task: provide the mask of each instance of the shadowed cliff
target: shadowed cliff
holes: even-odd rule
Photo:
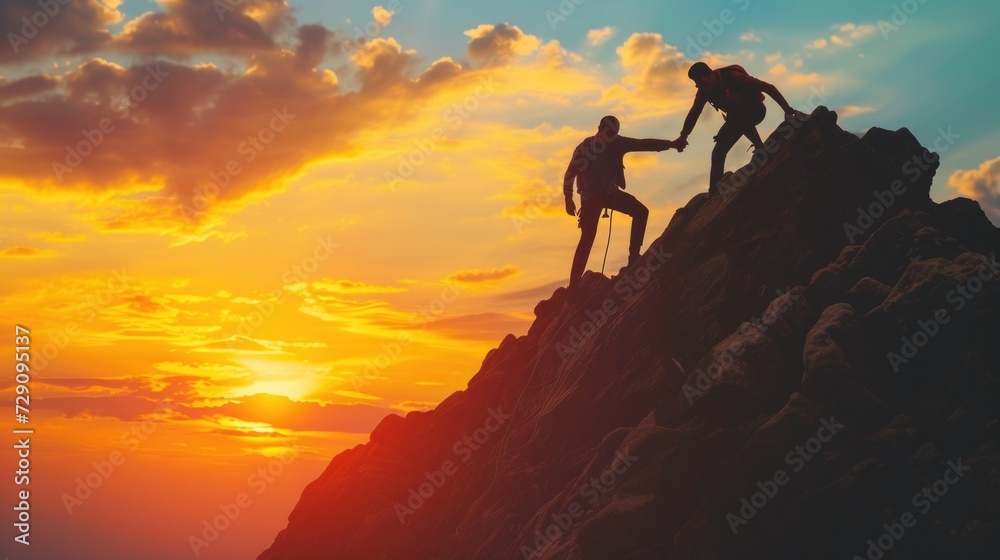
[[[367,559],[465,559],[992,558],[1000,541],[1000,452],[998,448],[1000,267],[993,258],[1000,247],[1000,234],[974,201],[960,198],[937,204],[928,195],[938,160],[907,131],[872,129],[861,139],[838,128],[835,114],[821,107],[810,116],[778,126],[761,158],[726,178],[728,186],[689,216],[676,216],[635,266],[614,279],[587,272],[581,297],[570,302],[562,288],[536,306],[536,320],[525,336],[504,338],[464,389],[428,412],[386,417],[368,442],[337,455],[323,474],[306,488],[288,524],[258,560]]]

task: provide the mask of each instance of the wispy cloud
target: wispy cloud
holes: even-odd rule
[[[448,281],[466,285],[489,284],[515,276],[521,272],[520,268],[515,265],[509,264],[502,267],[485,269],[469,269],[456,272],[449,275],[445,280]]]
[[[29,246],[11,246],[0,250],[0,258],[6,258],[29,259],[50,257],[56,255],[55,251],[47,249],[41,249]]]
[[[587,43],[592,46],[598,46],[606,42],[616,34],[617,30],[616,28],[610,26],[606,26],[602,28],[594,29],[589,30],[587,34]]]
[[[829,43],[826,38],[818,38],[812,42],[807,45],[807,48],[814,49],[822,49],[826,47]]]

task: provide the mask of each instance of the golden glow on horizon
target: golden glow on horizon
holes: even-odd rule
[[[323,376],[325,368],[310,367],[294,362],[281,362],[262,359],[253,359],[246,358],[237,360],[247,370],[254,381],[248,386],[239,389],[234,397],[264,393],[287,397],[293,400],[299,400],[315,390],[318,382]]]

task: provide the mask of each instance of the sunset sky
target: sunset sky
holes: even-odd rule
[[[619,116],[626,136],[676,138],[695,91],[685,72],[694,59],[716,65],[736,63],[777,86],[795,108],[807,112],[820,103],[838,111],[845,130],[906,127],[943,158],[931,195],[939,201],[963,195],[978,199],[995,223],[1000,223],[1000,136],[996,63],[998,6],[985,2],[802,2],[738,0],[611,3],[593,0],[483,2],[404,0],[383,3],[264,0],[51,0],[59,11],[27,25],[46,0],[5,0],[0,7],[5,44],[0,45],[0,300],[6,348],[13,354],[15,324],[30,328],[32,339],[32,547],[12,546],[13,484],[4,474],[3,552],[12,558],[138,558],[152,560],[253,558],[271,542],[303,489],[337,452],[362,442],[385,414],[429,409],[464,385],[506,333],[525,334],[535,304],[565,282],[579,231],[562,207],[562,176],[573,148],[607,113]],[[628,189],[651,208],[647,240],[656,239],[676,208],[707,187],[709,152],[722,118],[707,108],[685,151],[627,156]],[[229,528],[195,555],[189,538],[242,491],[254,499]],[[87,498],[68,508],[66,497],[116,451],[122,460]],[[627,256],[628,220],[615,220],[608,269],[617,271]],[[1,380],[5,425],[13,426],[13,359]],[[602,223],[589,268],[601,268],[607,221]],[[744,139],[728,157],[731,170],[749,160]],[[769,100],[763,135],[779,123],[779,107]],[[263,483],[254,474],[277,464],[282,473]],[[10,450],[2,456],[5,472],[17,463]]]

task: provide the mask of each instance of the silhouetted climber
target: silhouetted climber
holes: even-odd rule
[[[675,146],[675,142],[658,139],[637,139],[617,135],[621,125],[615,116],[605,116],[600,122],[597,134],[583,140],[575,149],[564,179],[564,190],[567,213],[571,216],[577,215],[573,194],[574,178],[581,198],[578,226],[581,230],[581,237],[573,259],[569,287],[572,292],[584,271],[596,234],[602,209],[608,208],[630,216],[632,220],[628,264],[632,264],[639,258],[648,216],[648,209],[633,196],[619,190],[626,188],[623,159],[625,153],[637,151],[663,151]]]
[[[725,122],[715,138],[716,145],[712,152],[708,195],[712,196],[717,192],[724,173],[726,156],[741,136],[746,136],[753,144],[756,150],[762,150],[764,145],[755,126],[764,120],[766,112],[764,103],[765,93],[775,100],[788,116],[796,111],[790,106],[775,86],[750,76],[742,66],[733,65],[714,70],[703,62],[695,62],[689,70],[688,75],[695,83],[697,90],[694,102],[684,122],[682,132],[675,142],[683,149],[687,144],[687,137],[692,131],[706,103],[711,103],[715,109],[724,112]],[[683,208],[677,211],[683,213]]]

